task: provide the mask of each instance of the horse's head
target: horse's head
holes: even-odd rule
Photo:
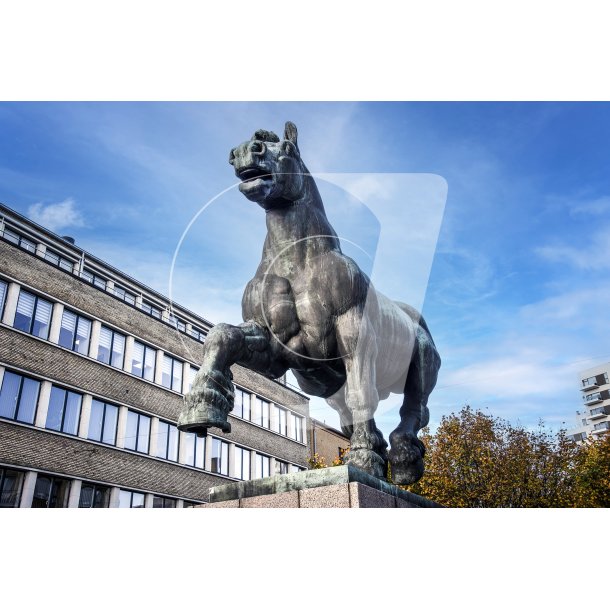
[[[264,130],[257,130],[251,139],[231,150],[229,163],[234,166],[236,176],[242,180],[239,189],[247,198],[267,209],[282,207],[302,197],[304,186],[304,174],[308,172],[301,160],[297,142],[297,127],[289,121],[285,126],[284,139],[280,139],[275,133]]]

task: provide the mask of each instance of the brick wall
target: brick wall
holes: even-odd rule
[[[69,477],[89,479],[110,485],[133,488],[161,495],[171,495],[207,502],[209,487],[226,483],[227,479],[167,462],[150,458],[83,440],[11,423],[0,421],[0,462],[17,467],[39,469],[65,475]]]

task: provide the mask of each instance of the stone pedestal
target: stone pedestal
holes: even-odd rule
[[[415,494],[403,490],[351,466],[339,466],[330,468],[311,470],[248,481],[237,482],[215,487],[210,490],[209,502],[201,508],[433,508],[441,506]]]

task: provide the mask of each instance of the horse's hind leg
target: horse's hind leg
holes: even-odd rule
[[[386,443],[381,433],[377,428],[373,417],[379,401],[379,397],[376,385],[375,365],[377,353],[377,345],[374,331],[367,316],[355,308],[337,318],[337,335],[340,351],[344,356],[346,375],[346,381],[342,391],[338,395],[340,402],[336,405],[343,407],[342,426],[343,430],[351,430],[350,450],[345,462],[384,480],[387,474]],[[333,406],[332,397],[329,403]]]
[[[420,479],[424,471],[423,459],[425,451],[423,443],[417,438],[417,432],[429,422],[429,413],[427,405],[428,398],[436,382],[440,361],[437,351],[428,333],[420,326],[417,331],[417,338],[405,385],[404,400],[400,410],[401,423],[390,435],[391,448],[388,455],[391,467],[392,481],[396,484],[411,484]]]

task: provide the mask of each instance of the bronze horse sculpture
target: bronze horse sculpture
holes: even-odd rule
[[[242,300],[243,323],[237,326],[221,323],[212,328],[204,345],[203,361],[177,422],[180,429],[204,435],[211,426],[230,432],[227,416],[233,407],[234,390],[230,368],[235,362],[275,380],[291,369],[303,392],[325,398],[340,416],[342,430],[351,438],[347,462],[379,478],[385,478],[389,459],[393,483],[410,484],[422,477],[424,448],[416,433],[429,421],[428,398],[436,382],[440,359],[425,321],[414,308],[391,300],[378,292],[353,260],[342,253],[339,240],[327,218],[317,186],[300,157],[295,124],[287,121],[282,141],[275,133],[259,129],[252,138],[231,150],[229,161],[240,181],[239,191],[265,210],[267,230],[260,266],[246,288]],[[390,451],[373,418],[379,402],[393,393],[404,395],[398,427],[390,434]]]

